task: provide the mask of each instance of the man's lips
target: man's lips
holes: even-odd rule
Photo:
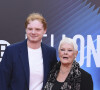
[[[33,38],[38,37],[36,36],[30,36]]]

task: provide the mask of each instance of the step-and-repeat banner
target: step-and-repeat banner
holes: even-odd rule
[[[2,57],[5,49],[8,45],[21,41],[25,39],[25,30],[24,23],[28,14],[32,13],[33,12],[38,12],[40,13],[46,18],[48,25],[47,33],[45,34],[43,39],[42,42],[46,43],[46,44],[56,48],[56,49],[58,53],[58,49],[59,41],[65,36],[73,38],[77,43],[78,45],[78,51],[79,51],[78,55],[76,59],[79,63],[81,67],[92,75],[94,86],[94,90],[100,90],[100,0],[4,0],[0,1],[0,62],[2,59]],[[57,53],[58,61],[59,59],[58,55]]]

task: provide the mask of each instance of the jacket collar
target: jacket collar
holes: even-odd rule
[[[28,88],[29,86],[29,76],[30,72],[29,67],[28,55],[27,44],[27,39],[21,44],[20,51],[20,56],[22,63],[24,69],[27,82]],[[44,44],[42,43],[41,42],[42,53],[43,57],[43,61],[44,73],[43,86],[45,85],[47,76],[48,68],[47,68],[49,63],[48,62],[47,58],[48,58],[47,50]]]
[[[26,40],[21,44],[20,51],[20,56],[22,63],[22,65],[24,69],[27,82],[28,88],[29,86],[29,66],[28,55],[27,44],[27,40]]]

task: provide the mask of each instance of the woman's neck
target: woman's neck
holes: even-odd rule
[[[60,70],[60,71],[62,74],[67,73],[69,73],[71,69],[72,65],[73,64],[68,64],[66,65],[61,63]]]
[[[71,69],[72,65],[65,65],[61,63],[60,69],[57,77],[57,81],[62,82],[64,82],[66,79]]]

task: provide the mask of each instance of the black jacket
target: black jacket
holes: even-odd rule
[[[80,68],[81,74],[81,90],[93,90],[93,83],[91,75],[87,72]]]
[[[78,63],[75,61],[74,60],[72,67],[72,68],[68,76],[64,82],[63,81],[63,85],[58,89],[61,90],[93,90],[93,83],[91,75],[87,72],[80,68]],[[56,64],[55,65],[51,71],[50,71],[48,80],[45,87],[44,86],[44,90],[53,90],[51,89],[54,85],[56,88],[57,86],[55,86],[56,81],[56,79],[58,75],[60,68],[61,62],[59,62]]]

